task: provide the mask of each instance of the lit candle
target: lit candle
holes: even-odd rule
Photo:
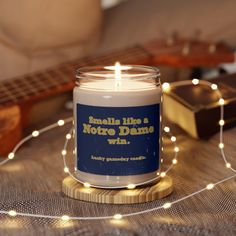
[[[122,66],[117,62],[115,66],[99,67],[89,67],[79,69],[77,75],[77,85],[74,89],[74,106],[75,128],[75,157],[77,170],[76,175],[78,179],[89,184],[110,187],[134,185],[154,178],[159,169],[160,149],[160,141],[161,99],[162,95],[161,88],[159,81],[159,73],[157,69],[151,67],[141,66]]]

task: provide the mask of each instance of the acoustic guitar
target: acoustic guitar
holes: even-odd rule
[[[72,90],[74,86],[75,76],[75,71],[78,67],[97,65],[112,65],[117,61],[123,64],[164,65],[179,67],[190,67],[215,66],[221,63],[234,62],[234,56],[233,52],[229,47],[222,43],[211,43],[181,39],[176,40],[156,40],[143,45],[137,45],[133,47],[103,55],[98,55],[81,59],[63,64],[53,68],[47,69],[43,71],[0,82],[0,155],[7,155],[21,138],[23,129],[28,124],[30,111],[34,104],[48,97],[57,95]]]

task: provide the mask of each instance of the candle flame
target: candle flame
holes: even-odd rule
[[[119,62],[116,62],[115,65],[115,72],[114,70],[115,74],[115,82],[116,80],[115,86],[116,88],[120,87],[121,83],[121,66]]]
[[[116,62],[115,65],[115,79],[117,80],[121,80],[121,66],[119,62]]]
[[[122,70],[128,70],[132,69],[132,66],[122,65],[118,62],[116,62],[114,66],[105,66],[104,69],[110,70],[114,71],[115,85],[115,89],[118,90],[118,86],[119,87],[121,86]]]

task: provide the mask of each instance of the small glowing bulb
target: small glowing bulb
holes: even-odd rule
[[[215,84],[212,84],[211,86],[212,90],[217,90],[218,88],[219,87]]]
[[[224,105],[225,102],[223,98],[220,98],[219,100],[219,104],[222,105]]]
[[[13,159],[15,155],[13,152],[12,152],[8,154],[8,159]]]
[[[165,128],[164,126],[164,130],[166,133],[170,132],[170,128],[166,126]]]
[[[161,173],[157,172],[157,176],[161,175],[159,174]]]
[[[163,163],[163,159],[161,157],[161,163]]]
[[[175,152],[179,152],[179,147],[175,147],[174,150]]]
[[[167,176],[166,175],[166,173],[165,172],[161,172],[160,176],[163,177]]]
[[[68,167],[64,167],[64,172],[67,173],[69,172],[69,168]]]
[[[87,182],[86,182],[82,185],[84,185],[84,187],[88,188],[92,186]]]
[[[226,167],[229,168],[231,168],[231,164],[230,163],[226,163]]]
[[[120,214],[116,214],[112,217],[117,220],[118,220],[122,219],[122,215]]]
[[[35,137],[39,136],[39,131],[36,130],[32,132],[32,136]]]
[[[176,137],[174,136],[172,136],[171,139],[172,142],[175,142],[176,141]]]
[[[58,122],[57,122],[59,126],[63,126],[65,124],[64,120],[58,120]]]
[[[61,153],[64,157],[67,153],[67,152],[65,149],[61,151]]]
[[[170,84],[166,82],[162,84],[162,88],[164,92],[169,92],[170,90]]]
[[[64,215],[60,218],[64,221],[67,221],[71,218],[67,215]]]
[[[210,190],[214,188],[214,184],[211,183],[207,185],[206,188],[206,189]]]
[[[8,215],[12,216],[16,216],[17,214],[17,212],[13,210],[10,210],[8,213]]]
[[[173,164],[177,164],[177,159],[173,159],[172,162]]]
[[[219,125],[222,126],[225,124],[225,121],[221,119],[219,122]]]
[[[224,148],[224,144],[223,143],[219,143],[219,148],[222,149]]]
[[[72,136],[70,136],[72,135],[68,133],[67,135],[66,133],[66,139],[69,140],[70,140]]]
[[[193,79],[192,82],[194,85],[198,85],[199,83],[199,79]]]
[[[134,184],[128,184],[127,187],[129,189],[133,189],[137,186]]]
[[[165,209],[166,209],[170,208],[172,204],[169,202],[168,202],[164,204],[163,207]]]

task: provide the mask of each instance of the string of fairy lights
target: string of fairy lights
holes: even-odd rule
[[[219,99],[218,102],[220,106],[220,116],[219,123],[220,131],[218,147],[220,150],[221,156],[225,164],[225,167],[233,172],[233,175],[216,182],[209,183],[204,187],[199,190],[171,202],[166,202],[162,205],[144,210],[123,214],[118,213],[114,215],[98,216],[79,216],[59,215],[33,214],[25,212],[18,212],[13,209],[7,211],[3,210],[0,210],[0,214],[7,215],[11,217],[20,216],[40,218],[44,218],[61,220],[65,221],[72,220],[97,220],[112,219],[119,220],[123,218],[142,214],[147,213],[161,209],[167,209],[176,204],[187,199],[197,195],[205,191],[211,190],[216,186],[234,178],[236,178],[236,171],[228,160],[224,150],[225,146],[223,140],[223,128],[225,124],[224,117],[224,109],[225,101],[222,96],[221,92],[219,90],[217,85],[203,80],[194,79],[191,81],[182,81],[171,83],[163,83],[162,88],[164,93],[168,93],[171,89],[171,86],[182,86],[191,84],[196,86],[200,84],[208,86],[217,93]],[[70,117],[63,120],[59,120],[55,123],[41,129],[33,131],[32,133],[21,140],[7,156],[9,157],[0,162],[0,166],[5,164],[10,161],[14,159],[17,151],[23,144],[31,139],[36,138],[40,135],[48,131],[72,122],[74,118]],[[169,137],[173,144],[173,150],[174,154],[171,165],[164,171],[158,172],[156,177],[148,181],[136,184],[128,184],[127,186],[109,187],[105,188],[125,188],[130,189],[130,191],[138,186],[143,185],[156,180],[160,178],[164,178],[169,171],[178,163],[177,157],[180,150],[177,144],[177,139],[171,132],[169,127],[165,125],[164,131]],[[79,181],[70,170],[68,166],[66,161],[67,153],[67,147],[69,142],[73,137],[74,131],[72,127],[67,134],[66,133],[64,146],[61,152],[63,159],[64,168],[64,172],[70,175],[74,179],[79,182],[83,184],[85,188],[95,187],[98,188],[104,188],[104,186],[96,186],[86,182]],[[164,161],[161,159],[161,163]]]

